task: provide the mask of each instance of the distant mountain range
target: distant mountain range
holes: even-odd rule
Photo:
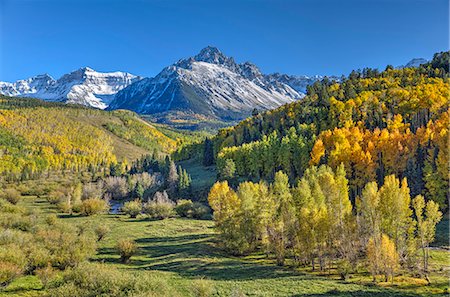
[[[106,108],[113,99],[116,93],[127,86],[141,79],[141,77],[124,72],[110,72],[106,73],[98,72],[88,67],[84,67],[67,74],[56,80],[47,74],[40,75],[24,80],[20,80],[14,83],[4,82],[0,82],[0,94],[11,96],[32,97],[50,101],[71,103],[84,105],[102,109]]]
[[[261,110],[272,109],[284,104],[300,99],[305,96],[307,86],[325,77],[323,76],[297,76],[277,73],[271,74],[263,74],[256,65],[249,62],[238,63],[231,57],[227,57],[217,48],[208,46],[193,57],[183,59],[165,68],[153,78],[144,78],[125,72],[98,72],[88,67],[81,68],[63,76],[57,80],[45,74],[12,83],[0,81],[0,94],[24,97],[33,97],[45,100],[80,104],[102,109],[128,109],[141,114],[168,116],[178,114],[189,117],[194,115],[224,121],[239,120],[249,115],[254,108]],[[416,67],[428,61],[422,59],[414,59],[403,67]]]

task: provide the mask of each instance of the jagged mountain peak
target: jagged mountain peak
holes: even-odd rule
[[[224,55],[218,48],[212,46],[208,46],[204,48],[195,56],[194,55],[194,60],[197,61],[205,62],[215,64],[223,64],[233,58],[230,58]]]
[[[192,57],[187,58],[179,60],[174,66],[183,68],[187,69],[191,69],[193,63],[197,62],[201,62],[223,66],[229,68],[231,71],[238,72],[239,67],[235,62],[234,58],[227,56],[221,52],[218,48],[211,46],[207,46],[201,50],[198,54]]]
[[[130,109],[139,113],[148,114],[176,112],[183,112],[192,113],[223,120],[232,120],[241,119],[249,115],[254,108],[263,109],[274,108],[301,98],[305,95],[296,91],[286,84],[279,82],[271,82],[265,78],[257,66],[249,62],[237,64],[233,58],[227,56],[215,47],[208,46],[192,57],[180,60],[174,64],[165,68],[153,78],[142,80],[129,86],[118,93],[108,109]]]
[[[254,79],[258,78],[262,76],[262,74],[260,70],[256,65],[252,63],[247,61],[239,65],[241,75],[249,79]]]
[[[45,74],[40,74],[33,77],[31,78],[36,79],[41,79],[54,80],[52,76],[51,76],[47,73],[43,73]]]

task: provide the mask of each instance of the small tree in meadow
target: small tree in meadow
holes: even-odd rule
[[[142,204],[140,200],[136,199],[137,200],[125,202],[122,208],[122,211],[126,214],[130,216],[131,218],[135,218],[141,213],[142,209]]]
[[[109,227],[104,225],[100,225],[96,227],[94,231],[97,236],[97,241],[101,241],[110,231]]]
[[[83,215],[89,216],[98,214],[106,212],[109,208],[109,207],[108,203],[104,200],[99,198],[91,198],[82,201],[81,208],[80,210]]]
[[[3,195],[4,199],[11,203],[15,205],[16,204],[19,202],[21,197],[20,192],[15,189],[11,188],[7,189],[5,189]]]
[[[120,255],[120,261],[123,263],[129,263],[131,257],[136,254],[137,250],[137,247],[134,241],[129,239],[123,239],[119,240],[116,246],[117,249]]]

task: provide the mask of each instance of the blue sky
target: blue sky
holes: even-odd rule
[[[9,82],[42,73],[48,73],[56,78],[65,73],[83,66],[89,66],[100,71],[122,70],[145,76],[154,76],[164,67],[184,57],[192,56],[207,45],[214,45],[227,55],[235,57],[238,62],[251,61],[260,67],[264,73],[279,72],[293,74],[318,74],[331,75],[348,74],[351,70],[365,67],[384,68],[387,64],[400,65],[415,57],[430,58],[437,51],[449,50],[449,5],[447,0],[308,0],[286,1],[264,0],[219,1],[213,0],[131,0],[125,1],[87,0],[0,0],[0,80]]]

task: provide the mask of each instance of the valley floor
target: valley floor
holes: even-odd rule
[[[355,275],[346,282],[339,280],[339,276],[332,270],[330,276],[311,272],[310,268],[277,267],[273,259],[267,259],[264,255],[258,254],[238,258],[229,256],[217,247],[215,240],[214,223],[208,220],[170,219],[159,221],[152,221],[142,218],[132,219],[122,215],[109,214],[91,217],[69,216],[59,216],[65,221],[73,224],[108,225],[112,232],[101,242],[97,255],[91,260],[106,263],[127,271],[136,271],[143,274],[150,273],[167,280],[169,284],[175,286],[188,297],[192,293],[191,286],[194,279],[206,279],[213,288],[214,296],[381,296],[434,296],[443,295],[448,292],[449,252],[443,249],[435,249],[431,250],[432,285],[426,286],[423,280],[406,276],[397,276],[393,283],[381,283],[375,286],[371,282],[371,277],[365,273]],[[8,286],[0,296],[40,296],[46,293],[37,277],[29,276],[18,279]],[[120,264],[118,255],[114,248],[117,239],[125,237],[134,239],[139,247],[139,255],[132,257],[130,264]],[[45,213],[57,212],[46,200],[33,197],[25,197],[23,203],[37,211],[43,220]]]

